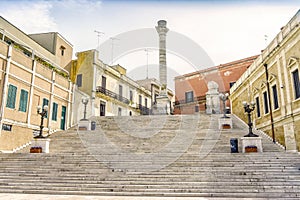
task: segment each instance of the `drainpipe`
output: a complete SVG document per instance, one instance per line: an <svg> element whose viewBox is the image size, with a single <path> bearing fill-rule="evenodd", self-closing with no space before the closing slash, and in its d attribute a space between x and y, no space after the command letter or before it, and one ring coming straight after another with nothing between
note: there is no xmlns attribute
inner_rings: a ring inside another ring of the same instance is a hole
<svg viewBox="0 0 300 200"><path fill-rule="evenodd" d="M273 143L276 143L275 137L274 124L272 110L271 100L270 95L271 97L270 92L270 87L269 83L268 79L269 81L269 76L267 66L269 65L265 64L264 63L266 78L267 93L268 95L268 101L270 113L271 128Z"/></svg>
<svg viewBox="0 0 300 200"><path fill-rule="evenodd" d="M6 62L6 67L4 77L3 83L2 96L1 106L0 113L0 136L1 134L2 126L3 122L3 118L4 114L5 104L7 96L8 81L10 70L11 59L12 53L12 45L9 45L8 48L8 50Z"/></svg>
<svg viewBox="0 0 300 200"><path fill-rule="evenodd" d="M152 112L153 106L154 102L153 104L153 84L151 80L151 114L154 114Z"/></svg>

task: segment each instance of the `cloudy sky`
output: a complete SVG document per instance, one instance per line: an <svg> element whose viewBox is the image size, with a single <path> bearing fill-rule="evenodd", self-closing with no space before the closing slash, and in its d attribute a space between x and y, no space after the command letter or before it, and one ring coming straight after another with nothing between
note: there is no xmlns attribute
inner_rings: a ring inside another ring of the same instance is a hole
<svg viewBox="0 0 300 200"><path fill-rule="evenodd" d="M145 30L149 34L147 40L155 33L155 27L160 19L167 20L167 25L170 30L170 39L167 44L177 43L177 47L169 50L168 63L179 74L190 72L198 68L217 65L257 54L272 40L279 31L296 13L300 7L300 0L272 1L263 0L259 1L250 0L238 1L229 0L199 1L161 1L149 0L139 1L77 0L1 0L0 15L28 34L33 33L54 31L58 32L74 45L74 52L98 48L101 54L106 54L113 58L124 44L124 34L130 32L130 43L135 43L134 37L140 31L129 32L135 30ZM157 65L158 61L157 49L148 46L141 42L142 46L132 47L139 50L118 53L123 55L113 59L114 64L119 63L130 69L130 67L137 68L136 66ZM198 51L201 58L204 62L195 62L186 56ZM95 31L105 32L98 38ZM185 52L179 50L186 43ZM149 49L147 57L145 49ZM158 41L156 33L154 40ZM118 38L112 42L112 38ZM106 43L111 45L102 45Z"/></svg>

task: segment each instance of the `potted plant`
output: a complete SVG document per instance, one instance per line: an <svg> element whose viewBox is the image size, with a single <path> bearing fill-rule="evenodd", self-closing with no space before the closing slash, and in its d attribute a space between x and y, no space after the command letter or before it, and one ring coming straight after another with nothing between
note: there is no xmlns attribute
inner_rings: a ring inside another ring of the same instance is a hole
<svg viewBox="0 0 300 200"><path fill-rule="evenodd" d="M42 153L42 147L38 146L34 146L30 148L30 153Z"/></svg>
<svg viewBox="0 0 300 200"><path fill-rule="evenodd" d="M245 152L248 153L253 152L257 152L257 147L253 145L249 145L251 146L246 146L245 148Z"/></svg>

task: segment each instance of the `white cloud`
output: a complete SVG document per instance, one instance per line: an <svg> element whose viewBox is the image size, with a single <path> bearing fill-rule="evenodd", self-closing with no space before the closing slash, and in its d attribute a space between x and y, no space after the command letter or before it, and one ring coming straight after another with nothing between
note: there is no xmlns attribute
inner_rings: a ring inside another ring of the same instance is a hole
<svg viewBox="0 0 300 200"><path fill-rule="evenodd" d="M137 29L146 28L154 28L159 19L167 19L170 30L180 33L188 37L201 46L213 60L216 65L239 59L259 53L266 45L264 35L268 35L269 43L279 31L280 27L286 24L291 17L297 12L300 2L269 3L250 3L237 2L225 4L220 2L213 4L195 1L189 4L184 1L163 2L155 1L110 1L88 0L47 0L28 1L16 0L12 1L6 0L1 1L0 13L8 20L26 33L54 31L58 31L68 40L74 45L74 53L97 47L97 37L94 30L105 32L105 35L100 37L100 44L121 33ZM134 65L133 60L129 58L127 65ZM169 57L168 63L175 58ZM102 49L102 51L111 51L108 49ZM121 60L125 62L125 58Z"/></svg>
<svg viewBox="0 0 300 200"><path fill-rule="evenodd" d="M52 6L49 2L45 1L19 1L18 4L15 4L5 1L0 3L2 4L0 9L1 15L5 18L10 22L19 28L23 31L27 33L45 32L52 31L56 31L57 25L54 20L51 16L50 10Z"/></svg>

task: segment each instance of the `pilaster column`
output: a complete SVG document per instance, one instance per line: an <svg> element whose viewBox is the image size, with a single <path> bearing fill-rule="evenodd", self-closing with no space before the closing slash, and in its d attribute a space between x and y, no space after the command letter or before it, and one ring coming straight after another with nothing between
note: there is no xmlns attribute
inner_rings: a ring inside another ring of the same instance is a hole
<svg viewBox="0 0 300 200"><path fill-rule="evenodd" d="M28 107L27 120L28 125L32 124L31 123L31 118L32 110L33 108L36 113L36 108L34 107L32 107L33 101L34 88L35 84L36 68L36 64L37 64L35 59L34 58L34 54L32 54L32 72L31 76L32 76L30 88L30 91L28 103L29 104Z"/></svg>
<svg viewBox="0 0 300 200"><path fill-rule="evenodd" d="M1 134L1 133L3 121L4 112L5 108L5 104L7 96L8 82L10 72L10 68L12 52L12 45L9 45L8 48L7 56L6 61L6 66L4 78L3 88L3 92L1 104L0 117L0 136Z"/></svg>

